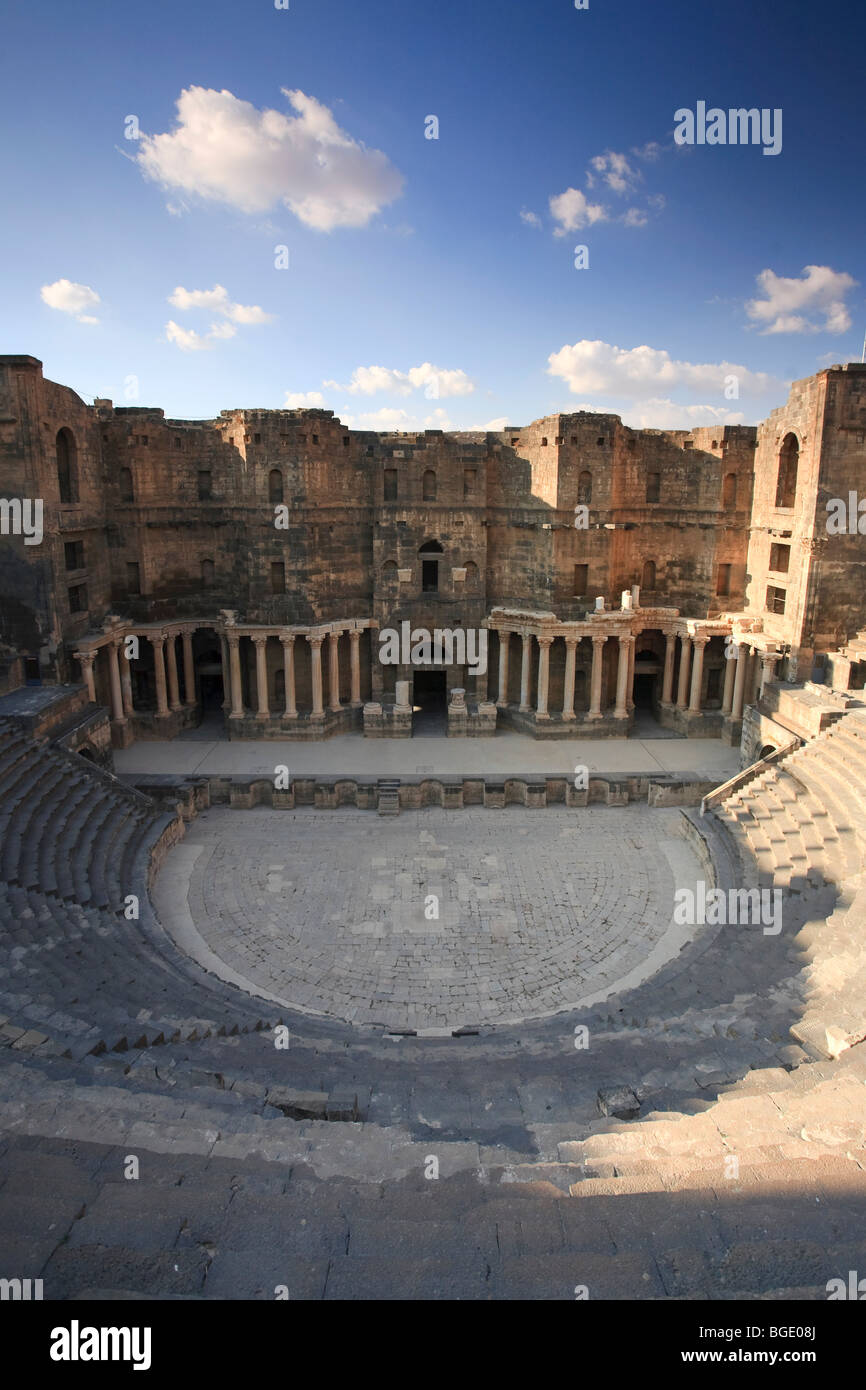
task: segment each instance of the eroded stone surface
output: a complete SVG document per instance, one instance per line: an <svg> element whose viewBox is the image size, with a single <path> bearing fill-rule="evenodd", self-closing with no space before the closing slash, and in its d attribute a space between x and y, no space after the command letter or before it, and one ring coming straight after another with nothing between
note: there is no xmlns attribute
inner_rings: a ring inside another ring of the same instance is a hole
<svg viewBox="0 0 866 1390"><path fill-rule="evenodd" d="M231 968L285 1003L359 1022L426 1029L534 1017L563 1009L613 987L648 958L670 928L676 883L666 847L680 872L702 873L679 834L680 813L626 808L511 810L497 816L481 808L464 810L459 820L435 807L387 823L355 811L235 812L214 807L192 825L182 848L188 863L199 850L186 883L166 882L157 890L160 915L170 930L178 891L185 892L192 919L207 946Z"/></svg>

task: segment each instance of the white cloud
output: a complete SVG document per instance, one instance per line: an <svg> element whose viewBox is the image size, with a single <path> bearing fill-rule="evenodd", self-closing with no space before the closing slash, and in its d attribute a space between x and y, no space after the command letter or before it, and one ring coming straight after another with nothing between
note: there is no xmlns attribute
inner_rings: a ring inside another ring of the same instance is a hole
<svg viewBox="0 0 866 1390"><path fill-rule="evenodd" d="M633 190L642 176L639 171L635 170L625 155L608 150L604 154L596 156L590 161L593 173L588 173L587 182L589 187L594 187L594 175L599 175L607 186L615 193L622 195Z"/></svg>
<svg viewBox="0 0 866 1390"><path fill-rule="evenodd" d="M520 219L526 224L535 227L541 227L541 220L535 212L525 209L521 209L520 214Z"/></svg>
<svg viewBox="0 0 866 1390"><path fill-rule="evenodd" d="M583 192L574 188L569 188L562 193L551 197L549 201L550 213L559 225L555 228L554 235L561 236L597 222L607 220L607 211L602 205L590 203Z"/></svg>
<svg viewBox="0 0 866 1390"><path fill-rule="evenodd" d="M217 285L211 290L199 290L189 291L179 285L167 299L171 305L181 310L188 310L201 308L218 312L235 323L246 324L260 324L272 321L273 315L266 313L260 306L247 306L230 301L226 290L222 285Z"/></svg>
<svg viewBox="0 0 866 1390"><path fill-rule="evenodd" d="M430 399L469 395L475 390L475 385L462 369L443 369L426 362L405 372L379 366L359 367L354 370L350 381L346 386L330 380L323 382L324 386L357 395L372 395L386 392L403 396L423 387Z"/></svg>
<svg viewBox="0 0 866 1390"><path fill-rule="evenodd" d="M761 325L761 334L824 332L837 334L847 332L851 325L851 317L844 298L858 283L851 275L823 266L810 265L805 267L800 278L778 276L770 269L763 270L757 277L757 283L764 296L746 302L746 311L750 319Z"/></svg>
<svg viewBox="0 0 866 1390"><path fill-rule="evenodd" d="M673 359L667 351L644 345L628 350L597 340L581 340L571 345L566 345L548 357L548 374L563 379L572 393L605 393L628 398L640 398L647 389L660 388L666 390L681 388L695 392L713 392L723 395L726 377L737 376L739 392L758 395L779 389L783 384L767 374L751 372L743 366L726 362L698 364Z"/></svg>
<svg viewBox="0 0 866 1390"><path fill-rule="evenodd" d="M81 323L95 324L100 320L83 311L100 303L100 296L90 287L63 278L41 288L40 294L43 301L50 307L72 315Z"/></svg>
<svg viewBox="0 0 866 1390"><path fill-rule="evenodd" d="M625 407L609 405L588 404L570 405L568 411L618 415L626 426L635 429L687 430L701 426L739 424L745 422L742 412L704 404L696 405L685 405L666 398L656 397L634 402Z"/></svg>
<svg viewBox="0 0 866 1390"><path fill-rule="evenodd" d="M638 208L632 207L618 219L626 226L639 227L646 226L648 219L647 214Z"/></svg>
<svg viewBox="0 0 866 1390"><path fill-rule="evenodd" d="M287 393L282 408L286 409L309 408L325 408L325 398L320 392L310 391L305 393Z"/></svg>
<svg viewBox="0 0 866 1390"><path fill-rule="evenodd" d="M489 421L480 428L483 430L496 433L501 432L511 423L510 416L503 416Z"/></svg>
<svg viewBox="0 0 866 1390"><path fill-rule="evenodd" d="M195 351L211 349L216 341L224 340L233 337L237 330L232 324L225 321L213 324L207 334L203 336L194 330L187 330L170 319L165 328L165 333L167 341L175 343L182 351Z"/></svg>
<svg viewBox="0 0 866 1390"><path fill-rule="evenodd" d="M381 151L364 147L341 129L328 108L299 90L282 89L296 115L287 115L274 109L260 109L228 92L194 86L183 90L177 102L177 124L173 132L142 136L137 162L145 176L171 189L229 205L247 213L264 213L282 202L306 226L325 231L341 226L363 227L383 207L400 196L404 179Z"/></svg>
<svg viewBox="0 0 866 1390"><path fill-rule="evenodd" d="M377 411L365 413L358 416L341 416L341 422L351 429L387 432L414 432L426 429L437 429L448 430L454 427L443 408L438 408L422 419L399 408L385 407Z"/></svg>

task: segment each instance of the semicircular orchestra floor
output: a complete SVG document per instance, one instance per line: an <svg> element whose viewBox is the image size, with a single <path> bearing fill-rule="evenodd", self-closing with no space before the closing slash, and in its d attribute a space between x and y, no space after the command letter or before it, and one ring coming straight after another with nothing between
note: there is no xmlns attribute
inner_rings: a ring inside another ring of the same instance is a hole
<svg viewBox="0 0 866 1390"><path fill-rule="evenodd" d="M436 807L387 819L352 808L327 811L211 808L189 826L186 838L168 855L153 892L157 913L180 946L210 968L286 1005L360 1024L433 1031L535 1018L596 1001L651 976L696 932L673 923L675 888L694 887L705 871L682 831L681 812L637 806L449 811Z"/></svg>

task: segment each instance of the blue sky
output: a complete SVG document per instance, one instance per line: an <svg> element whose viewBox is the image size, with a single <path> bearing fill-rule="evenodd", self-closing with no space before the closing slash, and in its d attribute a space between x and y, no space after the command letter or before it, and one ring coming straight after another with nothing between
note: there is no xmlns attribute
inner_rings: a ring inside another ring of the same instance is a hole
<svg viewBox="0 0 866 1390"><path fill-rule="evenodd" d="M688 0L593 0L580 12L571 0L439 0L434 5L398 0L290 0L286 11L265 0L10 3L6 0L1 77L6 201L0 227L3 280L2 351L34 353L51 378L118 404L161 405L169 416L201 418L231 407L327 406L358 428L497 428L559 410L614 409L630 424L663 427L758 420L784 401L787 383L837 361L859 360L866 323L863 160L857 153L866 19L859 3L747 0L712 6ZM760 145L677 145L675 111L707 107L782 110L782 152L765 156ZM438 139L425 139L425 117L438 117ZM588 247L589 267L574 268L577 245ZM138 118L139 139L126 139L128 116ZM288 268L276 268L277 247L288 248Z"/></svg>

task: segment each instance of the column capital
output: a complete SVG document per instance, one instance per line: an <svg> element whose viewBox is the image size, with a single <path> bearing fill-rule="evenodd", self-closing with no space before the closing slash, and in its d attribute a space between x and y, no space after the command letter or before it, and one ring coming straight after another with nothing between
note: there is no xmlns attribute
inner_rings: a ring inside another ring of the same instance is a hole
<svg viewBox="0 0 866 1390"><path fill-rule="evenodd" d="M159 630L157 631L150 631L145 634L148 640L155 646L164 644L167 639L167 634L165 630Z"/></svg>
<svg viewBox="0 0 866 1390"><path fill-rule="evenodd" d="M312 647L320 649L324 641L327 634L321 633L308 633L306 635L309 642Z"/></svg>
<svg viewBox="0 0 866 1390"><path fill-rule="evenodd" d="M593 633L589 635L593 646L602 647L607 642L609 635L608 633Z"/></svg>
<svg viewBox="0 0 866 1390"><path fill-rule="evenodd" d="M271 635L270 633L256 633L251 635L251 639L257 648L263 646L268 640Z"/></svg>
<svg viewBox="0 0 866 1390"><path fill-rule="evenodd" d="M544 649L549 649L554 639L553 635L545 635L547 634L535 637L540 647Z"/></svg>
<svg viewBox="0 0 866 1390"><path fill-rule="evenodd" d="M91 665L95 660L97 652L94 648L87 650L74 650L73 653L74 658L84 665Z"/></svg>
<svg viewBox="0 0 866 1390"><path fill-rule="evenodd" d="M699 633L693 635L691 639L696 646L705 647L711 639L711 634Z"/></svg>
<svg viewBox="0 0 866 1390"><path fill-rule="evenodd" d="M281 633L279 636L279 640L284 647L293 647L297 634L289 634Z"/></svg>

